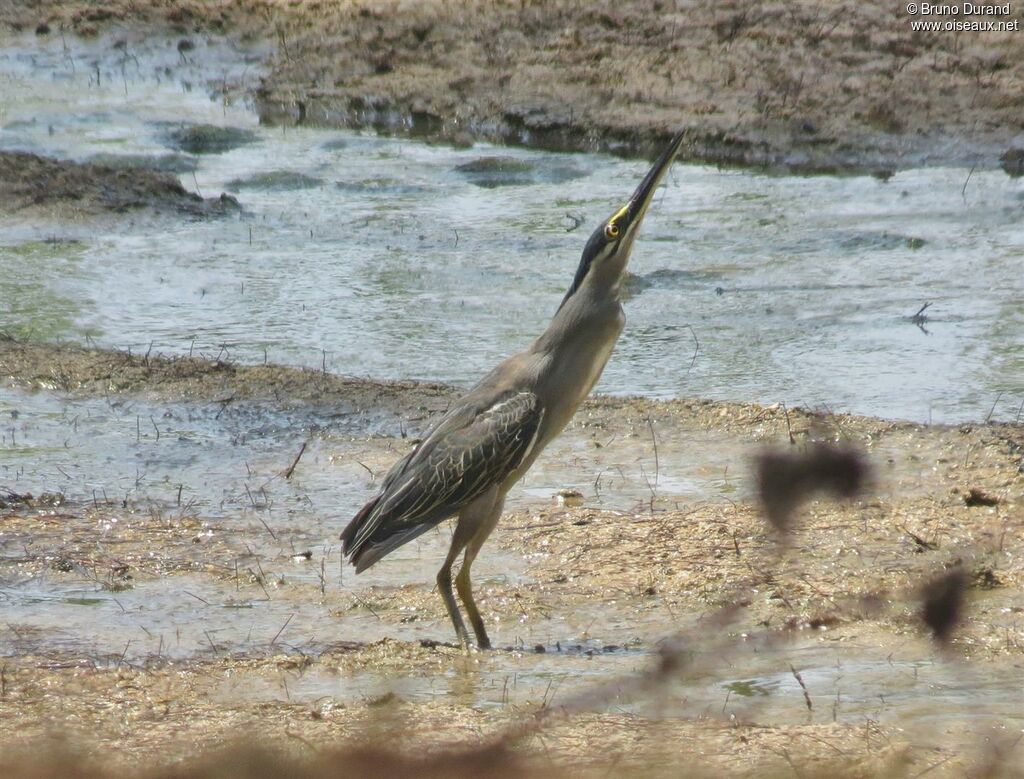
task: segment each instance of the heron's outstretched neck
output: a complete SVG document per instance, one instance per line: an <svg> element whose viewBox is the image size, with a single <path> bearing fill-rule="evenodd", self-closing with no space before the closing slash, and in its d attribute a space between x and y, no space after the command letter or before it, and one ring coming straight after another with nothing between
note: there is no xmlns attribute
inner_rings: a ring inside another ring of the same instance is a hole
<svg viewBox="0 0 1024 779"><path fill-rule="evenodd" d="M564 300L545 330L534 343L530 351L566 356L591 353L595 350L604 350L617 339L622 327L624 318L618 284L593 283L598 279L589 279Z"/></svg>

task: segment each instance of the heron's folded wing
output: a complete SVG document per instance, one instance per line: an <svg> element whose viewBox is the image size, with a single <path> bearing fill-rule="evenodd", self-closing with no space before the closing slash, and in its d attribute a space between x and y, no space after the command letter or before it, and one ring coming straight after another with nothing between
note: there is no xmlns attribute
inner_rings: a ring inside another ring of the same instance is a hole
<svg viewBox="0 0 1024 779"><path fill-rule="evenodd" d="M372 507L362 518L347 547L358 570L364 569L384 555L448 517L495 485L500 484L524 461L535 443L544 411L535 394L523 391L504 395L485 407L474 409L454 409L412 454L403 468L392 473Z"/></svg>

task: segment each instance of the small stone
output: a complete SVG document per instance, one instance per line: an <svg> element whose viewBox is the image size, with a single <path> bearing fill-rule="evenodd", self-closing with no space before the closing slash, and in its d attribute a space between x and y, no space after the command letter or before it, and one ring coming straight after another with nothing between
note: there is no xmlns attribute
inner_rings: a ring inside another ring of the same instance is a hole
<svg viewBox="0 0 1024 779"><path fill-rule="evenodd" d="M554 496L557 505L571 508L583 505L584 501L584 496L582 492L578 490L570 488L560 489Z"/></svg>
<svg viewBox="0 0 1024 779"><path fill-rule="evenodd" d="M1012 177L1017 177L1024 176L1024 148L1010 147L1000 158L1001 166L1006 173Z"/></svg>

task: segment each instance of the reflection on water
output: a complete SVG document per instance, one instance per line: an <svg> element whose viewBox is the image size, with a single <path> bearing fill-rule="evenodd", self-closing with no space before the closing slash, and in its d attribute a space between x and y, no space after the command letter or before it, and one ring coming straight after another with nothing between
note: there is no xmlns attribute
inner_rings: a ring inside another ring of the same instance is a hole
<svg viewBox="0 0 1024 779"><path fill-rule="evenodd" d="M5 90L0 147L23 148L81 159L124 154L133 165L144 154L167 164L167 121L213 123L254 131L257 142L187 159L198 167L183 182L206 195L237 188L247 213L239 219L201 223L141 219L120 231L93 234L86 225L13 223L0 252L0 276L27 270L13 243L55 234L80 237L74 266L53 274L40 267L34 281L53 299L76 302L63 333L79 337L91 331L102 344L179 353L195 348L240 359L318 365L349 374L472 382L503 355L525 344L544 327L570 279L587 233L632 189L645 163L591 155L562 155L484 147L454 150L402 140L307 128L263 129L244 107L205 94L253 78L258 69L230 47L207 44L183 59L170 41L130 42L131 61L120 50L34 41L0 55ZM780 177L678 164L656 201L634 253L626 331L598 389L603 392L699 396L777 402L925 421L976 419L1014 417L1021 401L1024 277L1019 271L1024 241L1024 181L989 172L953 169L910 170L883 181L870 177ZM30 313L0 311L0 328L22 328ZM924 302L932 302L923 328L908 321Z"/></svg>
<svg viewBox="0 0 1024 779"><path fill-rule="evenodd" d="M43 240L27 242L0 249L0 261L4 266L0 278L0 300L4 301L0 314L0 328L14 337L51 341L82 333L76 328L75 321L83 309L77 299L59 294L50 282L54 278L76 275L78 262L84 250L84 245L76 241Z"/></svg>

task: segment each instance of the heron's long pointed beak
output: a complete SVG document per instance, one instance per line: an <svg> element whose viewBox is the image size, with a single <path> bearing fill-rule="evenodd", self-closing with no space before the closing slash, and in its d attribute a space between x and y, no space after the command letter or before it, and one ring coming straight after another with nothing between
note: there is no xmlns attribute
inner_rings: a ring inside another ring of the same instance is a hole
<svg viewBox="0 0 1024 779"><path fill-rule="evenodd" d="M680 131L673 137L668 145L661 153L635 191L626 206L626 212L622 227L627 228L638 225L643 218L657 188L683 144L684 132Z"/></svg>

